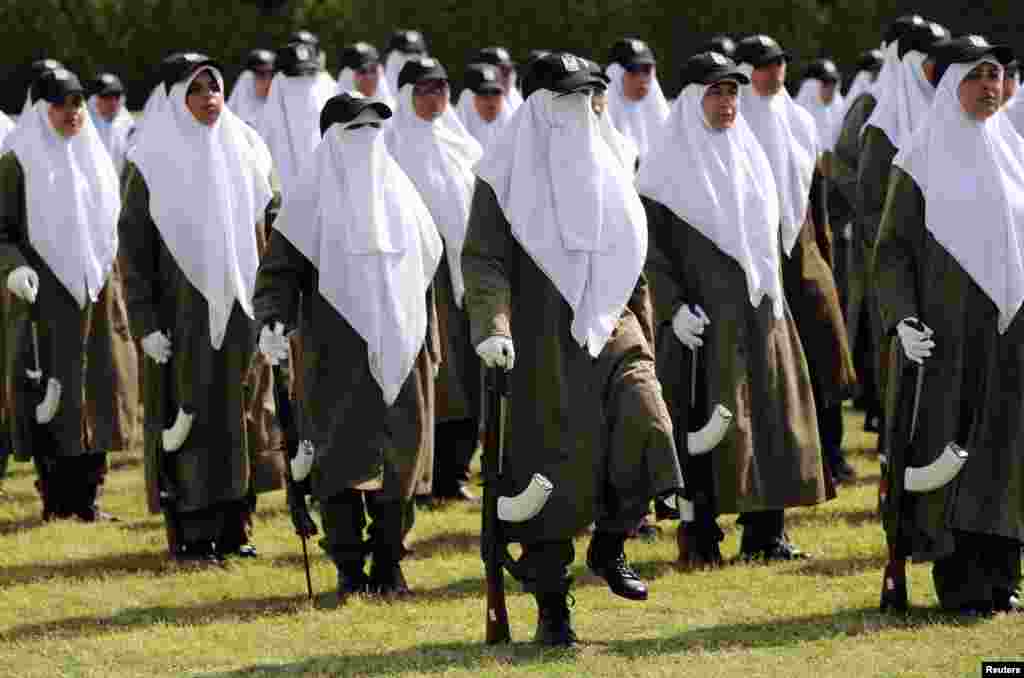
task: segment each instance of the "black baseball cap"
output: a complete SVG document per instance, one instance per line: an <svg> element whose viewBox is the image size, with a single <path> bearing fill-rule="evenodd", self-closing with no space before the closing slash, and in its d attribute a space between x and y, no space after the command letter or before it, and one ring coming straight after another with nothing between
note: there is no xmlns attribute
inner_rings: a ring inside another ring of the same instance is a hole
<svg viewBox="0 0 1024 678"><path fill-rule="evenodd" d="M245 70L255 70L261 67L274 67L276 60L276 54L270 50L260 48L251 50L247 55L245 62Z"/></svg>
<svg viewBox="0 0 1024 678"><path fill-rule="evenodd" d="M981 35L967 35L945 41L935 47L931 56L943 72L950 65L956 63L969 63L990 56L1004 66L1014 61L1014 53L1011 47L1004 45L994 45Z"/></svg>
<svg viewBox="0 0 1024 678"><path fill-rule="evenodd" d="M723 34L713 36L709 39L697 50L697 54L709 52L714 52L733 59L736 48L736 44L734 40L728 36Z"/></svg>
<svg viewBox="0 0 1024 678"><path fill-rule="evenodd" d="M923 24L911 25L900 39L898 53L900 58L910 51L916 51L929 55L936 46L950 38L950 32L943 26L935 22L927 21Z"/></svg>
<svg viewBox="0 0 1024 678"><path fill-rule="evenodd" d="M325 103L320 115L320 130L322 135L334 124L344 124L350 122L367 109L373 109L383 120L392 117L392 111L387 105L379 101L369 99L356 92L335 95Z"/></svg>
<svg viewBox="0 0 1024 678"><path fill-rule="evenodd" d="M633 65L648 64L653 65L657 62L652 51L645 41L634 38L621 38L612 45L609 54L609 62L617 63L624 67Z"/></svg>
<svg viewBox="0 0 1024 678"><path fill-rule="evenodd" d="M883 40L887 45L901 39L906 34L908 30L915 26L922 26L927 23L924 18L916 14L900 16L890 24L883 37Z"/></svg>
<svg viewBox="0 0 1024 678"><path fill-rule="evenodd" d="M466 66L465 82L466 88L478 95L497 95L504 94L504 88L501 83L497 67L489 63L473 63Z"/></svg>
<svg viewBox="0 0 1024 678"><path fill-rule="evenodd" d="M91 84L91 93L100 96L116 96L123 95L125 91L123 84L119 77L115 74L107 72L103 72L98 75Z"/></svg>
<svg viewBox="0 0 1024 678"><path fill-rule="evenodd" d="M1013 77L1019 74L1019 60L1015 58L1004 66L1004 71L1005 77Z"/></svg>
<svg viewBox="0 0 1024 678"><path fill-rule="evenodd" d="M715 51L706 51L690 57L684 64L681 72L682 88L686 88L690 84L710 85L725 80L733 80L742 85L749 84L750 80L738 67L734 60Z"/></svg>
<svg viewBox="0 0 1024 678"><path fill-rule="evenodd" d="M837 82L841 79L841 75L835 63L829 59L822 58L810 62L805 71L804 77L808 79L816 79L825 82Z"/></svg>
<svg viewBox="0 0 1024 678"><path fill-rule="evenodd" d="M30 65L31 76L33 80L39 77L49 71L53 71L59 69L64 68L64 64L54 59L47 58L33 61Z"/></svg>
<svg viewBox="0 0 1024 678"><path fill-rule="evenodd" d="M873 49L861 53L856 63L857 72L864 71L877 72L882 68L885 56L881 50Z"/></svg>
<svg viewBox="0 0 1024 678"><path fill-rule="evenodd" d="M80 94L84 96L85 90L76 74L62 67L44 72L33 84L31 90L31 99L33 103L41 99L56 105L63 104L67 96L74 94Z"/></svg>
<svg viewBox="0 0 1024 678"><path fill-rule="evenodd" d="M732 58L739 64L746 63L750 64L755 68L763 67L776 60L781 59L788 61L792 58L779 44L775 39L766 35L760 34L743 38L737 45L736 50Z"/></svg>
<svg viewBox="0 0 1024 678"><path fill-rule="evenodd" d="M401 70L398 77L398 84L399 90L406 84L414 84L430 80L448 80L447 72L438 60L431 57L419 57L408 60Z"/></svg>
<svg viewBox="0 0 1024 678"><path fill-rule="evenodd" d="M473 63L481 63L490 64L496 66L514 66L515 63L511 57L510 53L505 47L499 46L493 46L480 49L473 58Z"/></svg>
<svg viewBox="0 0 1024 678"><path fill-rule="evenodd" d="M318 48L320 43L318 36L307 30L299 30L289 35L288 44L303 44Z"/></svg>
<svg viewBox="0 0 1024 678"><path fill-rule="evenodd" d="M359 70L371 64L376 64L380 62L380 56L377 49L371 44L364 42L357 42L344 47L339 56L339 60L341 68L348 68L354 71Z"/></svg>
<svg viewBox="0 0 1024 678"><path fill-rule="evenodd" d="M320 71L320 65L318 52L314 47L306 43L292 43L276 51L276 69L291 77L305 75Z"/></svg>
<svg viewBox="0 0 1024 678"><path fill-rule="evenodd" d="M606 88L607 80L596 73L592 62L567 52L552 52L534 60L529 64L523 79L523 97L528 97L535 91L543 89L560 94L567 94L586 87Z"/></svg>
<svg viewBox="0 0 1024 678"><path fill-rule="evenodd" d="M399 29L394 32L388 42L388 51L398 51L407 54L422 54L427 52L427 46L424 38L421 32L417 30L403 29Z"/></svg>
<svg viewBox="0 0 1024 678"><path fill-rule="evenodd" d="M195 52L174 53L161 63L161 70L165 91L169 94L173 86L177 83L185 80L194 73L203 68L212 68L223 74L223 69L221 65L207 55Z"/></svg>

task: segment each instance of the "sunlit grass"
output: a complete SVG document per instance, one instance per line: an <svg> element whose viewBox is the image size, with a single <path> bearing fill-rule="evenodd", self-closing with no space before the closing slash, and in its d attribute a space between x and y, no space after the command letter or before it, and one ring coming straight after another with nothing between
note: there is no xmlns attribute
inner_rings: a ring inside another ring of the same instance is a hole
<svg viewBox="0 0 1024 678"><path fill-rule="evenodd" d="M353 601L339 609L334 604L335 570L311 540L316 602L307 602L301 552L279 492L261 498L255 536L261 559L202 569L176 566L165 559L163 523L143 510L141 467L135 455L116 454L103 505L122 519L121 523L91 526L73 522L41 524L30 464L13 465L0 506L0 676L202 676L481 675L696 676L978 676L982 658L1024 658L1024 623L1013 615L972 622L938 614L927 564L910 568L913 612L905 617L877 613L884 541L874 513L878 469L872 451L875 437L861 433L862 416L848 413L846 442L860 478L829 505L789 513L788 528L792 540L815 555L814 560L769 566L732 565L717 572L676 572L674 526L663 524L666 534L655 543L629 542L629 556L651 586L651 601L637 604L614 597L582 565L587 541L577 542L574 623L583 643L572 651L542 650L529 644L536 616L534 601L509 580L514 645L489 649L483 643L482 569L478 553L479 514L469 507L451 506L420 512L413 540L416 553L403 567L418 596L409 602ZM728 535L722 547L727 558L736 555L739 535L731 515L720 520Z"/></svg>

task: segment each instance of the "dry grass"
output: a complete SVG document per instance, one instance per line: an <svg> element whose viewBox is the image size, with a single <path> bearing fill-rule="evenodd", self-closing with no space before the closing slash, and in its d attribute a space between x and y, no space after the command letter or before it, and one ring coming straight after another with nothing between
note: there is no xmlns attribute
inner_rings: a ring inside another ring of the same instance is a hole
<svg viewBox="0 0 1024 678"><path fill-rule="evenodd" d="M881 532L873 513L877 465L868 451L875 439L860 432L861 417L849 413L847 443L861 478L830 505L790 513L788 530L796 542L816 555L811 561L770 566L733 565L717 572L681 573L674 570L674 527L657 543L630 542L629 555L653 588L647 605L615 598L578 562L574 623L584 643L572 651L541 650L528 643L535 619L534 603L509 582L515 645L490 649L483 645L482 573L476 538L479 514L461 506L420 512L415 535L416 555L406 563L406 575L419 594L413 601L396 603L359 600L338 609L333 606L334 569L314 547L314 586L321 593L314 605L306 602L298 543L293 535L280 492L262 498L255 537L263 557L223 568L189 569L166 562L161 521L143 511L140 465L131 455L118 455L105 494L105 507L123 518L123 523L97 526L40 523L29 464L13 466L0 507L0 675L21 677L86 676L435 676L587 675L592 676L978 676L982 658L1024 658L1024 623L1018 615L971 622L938 615L927 564L911 567L913 612L906 616L881 616L876 608L883 554ZM732 557L739 546L731 515L721 520L728 533L723 552Z"/></svg>

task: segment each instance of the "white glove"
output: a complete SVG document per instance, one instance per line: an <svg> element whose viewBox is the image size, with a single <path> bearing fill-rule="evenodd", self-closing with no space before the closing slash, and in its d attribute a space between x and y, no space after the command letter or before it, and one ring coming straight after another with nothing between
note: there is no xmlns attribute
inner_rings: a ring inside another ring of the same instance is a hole
<svg viewBox="0 0 1024 678"><path fill-rule="evenodd" d="M62 391L62 386L58 379L53 378L49 378L47 382L47 390L44 398L36 408L36 421L40 424L46 424L53 420L59 409Z"/></svg>
<svg viewBox="0 0 1024 678"><path fill-rule="evenodd" d="M691 311L690 305L682 304L676 313L672 322L674 332L679 340L688 348L694 349L703 345L701 337L710 321L700 306L694 304Z"/></svg>
<svg viewBox="0 0 1024 678"><path fill-rule="evenodd" d="M171 428L165 429L162 433L162 437L163 447L166 452L174 452L181 448L190 433L195 415L193 414L187 414L184 410L179 409L174 423Z"/></svg>
<svg viewBox="0 0 1024 678"><path fill-rule="evenodd" d="M311 441L307 440L303 440L299 444L296 455L290 462L290 468L292 475L292 479L296 482L301 482L308 477L312 469L315 458L315 449Z"/></svg>
<svg viewBox="0 0 1024 678"><path fill-rule="evenodd" d="M7 287L13 294L29 303L34 303L38 292L39 282L39 278L37 272L29 266L19 266L10 272L7 278Z"/></svg>
<svg viewBox="0 0 1024 678"><path fill-rule="evenodd" d="M144 353L158 364L164 364L171 358L171 342L169 338L160 331L154 331L141 340L141 345Z"/></svg>
<svg viewBox="0 0 1024 678"><path fill-rule="evenodd" d="M282 323L276 322L272 330L267 324L261 328L259 339L259 350L269 364L275 366L283 362L287 362L289 355L289 342L284 333L284 327Z"/></svg>
<svg viewBox="0 0 1024 678"><path fill-rule="evenodd" d="M919 364L923 364L923 359L931 356L935 343L932 339L933 331L914 317L903 319L897 326L897 332L900 339L905 356L910 360ZM919 323L923 331L918 330L911 326L910 322Z"/></svg>
<svg viewBox="0 0 1024 678"><path fill-rule="evenodd" d="M433 377L435 380L439 377L441 370L442 363L438 362L433 364L432 369Z"/></svg>
<svg viewBox="0 0 1024 678"><path fill-rule="evenodd" d="M487 367L503 366L506 370L512 370L514 365L515 354L513 341L509 337L496 336L492 336L482 342L476 346L476 352Z"/></svg>

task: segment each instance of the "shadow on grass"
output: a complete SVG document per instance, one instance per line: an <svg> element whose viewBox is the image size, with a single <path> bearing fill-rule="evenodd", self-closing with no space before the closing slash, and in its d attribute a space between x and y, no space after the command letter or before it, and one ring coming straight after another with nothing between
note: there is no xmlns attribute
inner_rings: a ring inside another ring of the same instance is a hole
<svg viewBox="0 0 1024 678"><path fill-rule="evenodd" d="M40 515L27 516L11 520L0 521L0 535L7 535L19 532L34 529L42 526L45 524ZM1 582L7 570L0 576Z"/></svg>
<svg viewBox="0 0 1024 678"><path fill-rule="evenodd" d="M101 557L73 560L57 563L32 563L21 565L4 567L0 572L0 587L9 586L56 578L76 578L126 576L142 572L156 574L171 574L180 572L180 568L169 561L165 551L155 552L116 554Z"/></svg>
<svg viewBox="0 0 1024 678"><path fill-rule="evenodd" d="M786 527L790 528L798 526L820 524L831 526L841 522L854 527L869 524L881 524L877 511L872 508L856 508L845 510L814 510L795 512L787 512L785 519Z"/></svg>
<svg viewBox="0 0 1024 678"><path fill-rule="evenodd" d="M841 577L856 575L870 570L878 571L880 578L888 559L885 555L879 554L875 555L859 555L855 557L839 558L816 558L808 560L792 571L793 574L812 576Z"/></svg>
<svg viewBox="0 0 1024 678"><path fill-rule="evenodd" d="M833 613L691 629L673 636L625 640L584 640L579 647L591 654L595 651L611 655L633 658L728 650L786 647L836 637L853 637L872 634L887 630L915 628L937 623L949 623L952 619L930 610L916 609L906 615L892 616L883 615L872 609L856 609ZM485 670L507 665L525 666L572 661L577 649L549 649L526 643L489 647L481 643L455 642L424 645L392 652L344 655L326 655L286 664L258 664L232 671L201 674L203 678L251 678L280 675L347 675L355 673L366 676L441 673L454 669ZM980 621L963 619L956 623L968 624Z"/></svg>

